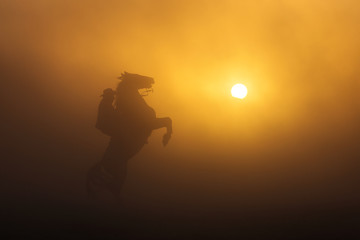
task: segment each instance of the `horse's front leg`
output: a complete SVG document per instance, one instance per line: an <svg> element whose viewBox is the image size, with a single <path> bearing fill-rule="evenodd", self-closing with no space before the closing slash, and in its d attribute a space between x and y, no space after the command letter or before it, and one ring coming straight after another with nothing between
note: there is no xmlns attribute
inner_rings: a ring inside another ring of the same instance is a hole
<svg viewBox="0 0 360 240"><path fill-rule="evenodd" d="M164 135L163 138L163 145L166 146L170 139L172 134L172 120L168 117L164 117L166 118L157 118L155 119L153 129L158 129L164 127L166 127L167 131Z"/></svg>

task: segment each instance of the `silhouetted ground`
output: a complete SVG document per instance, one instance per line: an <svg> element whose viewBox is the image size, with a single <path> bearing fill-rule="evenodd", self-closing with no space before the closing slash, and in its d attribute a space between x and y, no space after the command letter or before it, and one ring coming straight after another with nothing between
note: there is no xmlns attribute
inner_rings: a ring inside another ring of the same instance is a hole
<svg viewBox="0 0 360 240"><path fill-rule="evenodd" d="M359 228L360 218L359 211L354 211L354 206L339 208L331 208L305 207L301 209L285 209L270 210L262 208L247 208L224 211L224 209L182 209L181 206L174 206L172 210L170 205L165 209L157 206L145 209L140 206L129 206L125 209L112 210L100 209L90 205L86 207L82 206L48 203L26 205L8 208L2 218L3 234L7 235L7 239L28 239L32 238L41 239L169 239L297 239L347 239L352 238L359 234Z"/></svg>

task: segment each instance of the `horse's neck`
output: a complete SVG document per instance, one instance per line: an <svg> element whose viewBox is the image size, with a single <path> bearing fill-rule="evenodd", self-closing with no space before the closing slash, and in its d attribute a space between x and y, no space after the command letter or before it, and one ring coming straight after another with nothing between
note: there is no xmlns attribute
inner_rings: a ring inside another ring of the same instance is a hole
<svg viewBox="0 0 360 240"><path fill-rule="evenodd" d="M155 113L153 109L149 106L143 98L138 92L137 90L133 92L124 92L122 95L120 92L120 98L119 96L117 107L119 111L126 115L127 114L134 114L142 116L147 118L151 117L155 117Z"/></svg>

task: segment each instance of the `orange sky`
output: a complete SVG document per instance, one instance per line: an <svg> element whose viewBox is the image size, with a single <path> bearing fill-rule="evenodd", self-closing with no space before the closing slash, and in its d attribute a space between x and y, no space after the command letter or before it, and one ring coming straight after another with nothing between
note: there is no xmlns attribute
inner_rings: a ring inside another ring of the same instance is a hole
<svg viewBox="0 0 360 240"><path fill-rule="evenodd" d="M148 167L150 172L159 171L166 175L164 168L174 171L179 164L195 169L222 168L221 176L231 169L234 178L226 178L229 182L248 173L251 184L263 184L270 179L280 182L289 177L284 173L289 169L311 169L310 178L337 176L339 167L351 170L353 162L340 161L337 156L357 148L353 140L359 133L359 45L360 2L353 0L309 0L184 1L151 1L37 0L2 0L0 4L0 60L4 82L5 121L20 131L17 123L23 127L19 136L25 131L30 140L34 134L42 141L49 139L71 152L91 151L100 157L107 140L94 127L99 96L104 88L116 86L118 76L124 71L155 77L154 93L145 99L154 107L159 117L171 116L174 123L174 134L171 144L164 150L160 144L162 132L154 133L148 146L142 151L133 165L138 173L130 182L143 173L142 166ZM247 99L241 100L230 97L231 86L238 82L245 84L249 91ZM77 166L86 168L93 160L81 159ZM338 147L337 152L324 154L322 149ZM145 161L149 157L172 160ZM206 173L204 179L211 179L211 173ZM318 170L325 164L329 167L324 170ZM59 159L58 166L65 168Z"/></svg>

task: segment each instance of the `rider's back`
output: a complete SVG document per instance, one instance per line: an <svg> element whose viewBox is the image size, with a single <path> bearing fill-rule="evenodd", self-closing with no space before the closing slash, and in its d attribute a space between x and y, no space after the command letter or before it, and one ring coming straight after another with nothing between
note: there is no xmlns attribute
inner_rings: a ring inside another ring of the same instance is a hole
<svg viewBox="0 0 360 240"><path fill-rule="evenodd" d="M110 98L104 96L100 103L98 108L98 112L96 124L96 128L103 132L104 134L109 135L113 135L115 127L115 114L116 116L115 110L113 106L113 100Z"/></svg>

